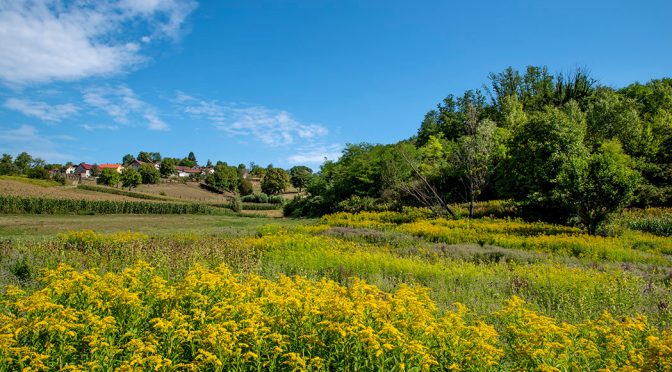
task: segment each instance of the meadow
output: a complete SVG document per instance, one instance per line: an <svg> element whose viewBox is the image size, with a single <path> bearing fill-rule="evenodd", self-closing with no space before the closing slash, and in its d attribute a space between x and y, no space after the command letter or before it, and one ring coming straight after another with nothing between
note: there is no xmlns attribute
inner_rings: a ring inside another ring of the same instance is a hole
<svg viewBox="0 0 672 372"><path fill-rule="evenodd" d="M0 284L4 288L0 297L0 370L32 369L279 370L509 370L513 369L568 370L667 370L672 368L672 290L672 244L663 226L668 210L627 211L614 228L615 236L589 236L577 228L505 218L453 219L437 218L421 208L401 212L337 213L315 221L223 215L98 215L92 216L0 215Z"/></svg>

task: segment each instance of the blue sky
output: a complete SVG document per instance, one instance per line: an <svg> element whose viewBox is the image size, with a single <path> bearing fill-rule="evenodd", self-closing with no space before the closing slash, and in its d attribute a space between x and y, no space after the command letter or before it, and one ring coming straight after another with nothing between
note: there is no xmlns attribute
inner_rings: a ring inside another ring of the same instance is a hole
<svg viewBox="0 0 672 372"><path fill-rule="evenodd" d="M449 93L457 94L486 83L487 74L511 66L522 69L527 65L547 65L552 72L564 72L576 67L586 67L604 84L616 87L672 75L672 1L487 1L475 2L427 1L286 1L108 0L80 2L56 0L0 0L0 152L13 154L25 150L50 162L119 162L124 154L158 150L165 156L184 157L191 150L203 164L207 159L287 167L302 163L317 168L324 158L336 158L345 144L358 142L391 143L414 135L424 114Z"/></svg>

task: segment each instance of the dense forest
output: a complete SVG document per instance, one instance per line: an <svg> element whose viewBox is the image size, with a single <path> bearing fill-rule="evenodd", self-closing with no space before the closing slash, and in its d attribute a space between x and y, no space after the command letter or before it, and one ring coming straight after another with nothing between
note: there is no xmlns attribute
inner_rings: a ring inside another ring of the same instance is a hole
<svg viewBox="0 0 672 372"><path fill-rule="evenodd" d="M492 73L481 89L469 90L459 96L449 95L424 117L415 136L395 144L379 145L366 143L348 144L338 162L327 161L305 187L309 196L297 199L285 207L286 214L296 216L314 216L337 211L400 209L406 206L427 206L439 213L452 214L451 203L466 202L472 205L478 200L507 199L515 203L522 217L583 225L592 234L613 213L627 206L669 206L672 202L672 78L653 80L645 84L635 83L619 89L602 85L581 68L567 74L551 74L546 67L529 66L523 73L510 67L499 73Z"/></svg>

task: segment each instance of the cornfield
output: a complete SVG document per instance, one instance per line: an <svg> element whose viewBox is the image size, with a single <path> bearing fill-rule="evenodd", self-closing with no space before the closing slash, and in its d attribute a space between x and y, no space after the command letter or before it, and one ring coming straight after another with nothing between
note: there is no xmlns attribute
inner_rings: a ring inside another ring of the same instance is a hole
<svg viewBox="0 0 672 372"><path fill-rule="evenodd" d="M206 205L198 204L159 203L122 201L52 199L33 197L0 196L0 213L7 214L217 214L217 210Z"/></svg>

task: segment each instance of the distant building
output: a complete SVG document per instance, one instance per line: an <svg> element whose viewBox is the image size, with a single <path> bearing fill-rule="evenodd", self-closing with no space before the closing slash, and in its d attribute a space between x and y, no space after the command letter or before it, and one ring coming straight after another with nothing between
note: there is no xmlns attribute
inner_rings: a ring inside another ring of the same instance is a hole
<svg viewBox="0 0 672 372"><path fill-rule="evenodd" d="M124 168L123 165L119 164L102 164L98 166L101 171L105 169L112 169L116 171L117 173L121 173Z"/></svg>
<svg viewBox="0 0 672 372"><path fill-rule="evenodd" d="M185 166L175 166L177 176L180 177L188 177L194 174L201 174L202 170L199 168L193 168Z"/></svg>
<svg viewBox="0 0 672 372"><path fill-rule="evenodd" d="M64 168L64 173L67 175L75 174L76 172L77 167L73 165L69 166Z"/></svg>
<svg viewBox="0 0 672 372"><path fill-rule="evenodd" d="M160 163L155 163L139 161L140 160L134 160L130 165L129 163L129 167L137 171L143 164L148 164L153 166L158 170L160 167Z"/></svg>
<svg viewBox="0 0 672 372"><path fill-rule="evenodd" d="M76 168L74 172L76 174L83 178L88 178L92 176L93 165L91 164L84 163L80 163Z"/></svg>

